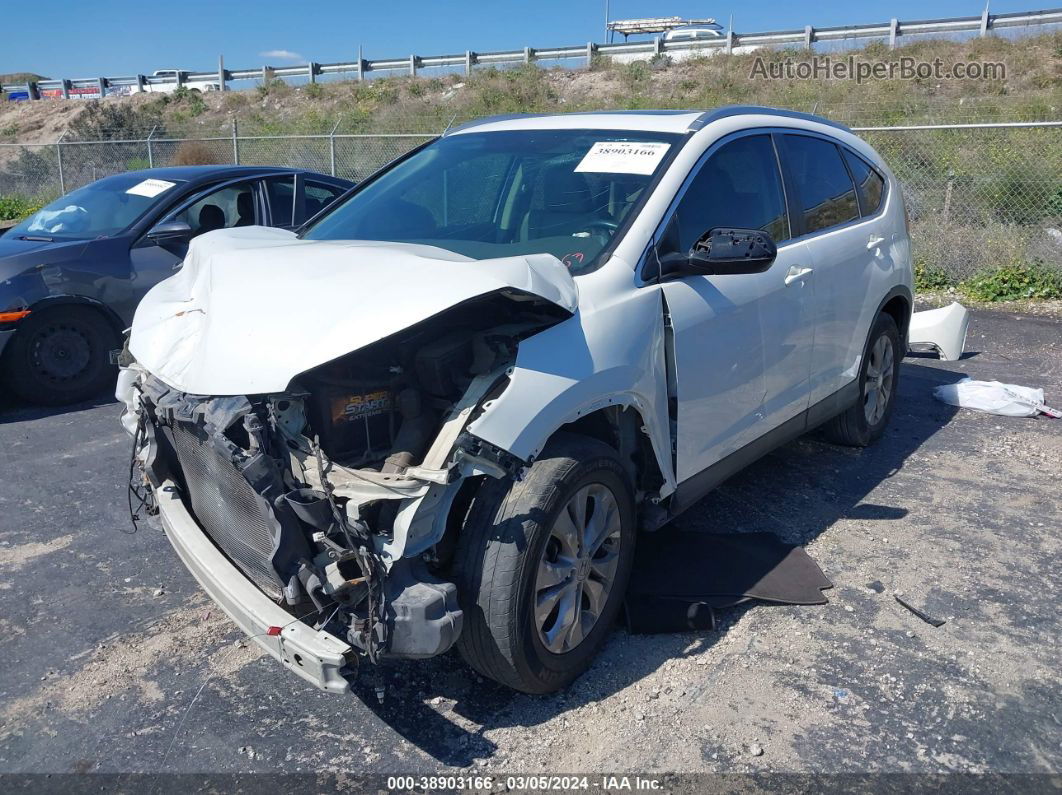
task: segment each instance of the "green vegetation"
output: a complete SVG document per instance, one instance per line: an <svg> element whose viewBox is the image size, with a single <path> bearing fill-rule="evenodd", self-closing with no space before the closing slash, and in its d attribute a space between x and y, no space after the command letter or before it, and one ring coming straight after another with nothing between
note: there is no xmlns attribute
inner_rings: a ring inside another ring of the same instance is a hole
<svg viewBox="0 0 1062 795"><path fill-rule="evenodd" d="M1048 267L1043 263L1036 262L1029 264L1009 265L985 272L959 285L960 291L971 300L988 302L1035 299L1062 299L1062 270Z"/></svg>
<svg viewBox="0 0 1062 795"><path fill-rule="evenodd" d="M46 202L39 199L32 199L19 196L0 196L0 221L19 221L38 211Z"/></svg>

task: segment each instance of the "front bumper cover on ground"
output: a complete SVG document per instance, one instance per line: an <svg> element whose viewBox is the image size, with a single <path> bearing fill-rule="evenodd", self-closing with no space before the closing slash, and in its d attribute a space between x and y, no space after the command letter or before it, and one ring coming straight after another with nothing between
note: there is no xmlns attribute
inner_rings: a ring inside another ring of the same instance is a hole
<svg viewBox="0 0 1062 795"><path fill-rule="evenodd" d="M157 491L159 511L167 537L183 562L205 591L253 641L297 675L321 689L336 693L347 692L350 687L348 677L356 663L352 647L329 633L316 630L296 619L259 590L215 547L187 510L174 483L166 480Z"/></svg>

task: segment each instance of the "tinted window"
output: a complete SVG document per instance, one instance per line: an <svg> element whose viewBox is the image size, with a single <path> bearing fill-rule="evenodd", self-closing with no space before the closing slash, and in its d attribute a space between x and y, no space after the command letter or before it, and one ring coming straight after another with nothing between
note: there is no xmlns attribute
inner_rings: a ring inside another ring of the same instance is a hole
<svg viewBox="0 0 1062 795"><path fill-rule="evenodd" d="M294 175L281 177L273 177L265 180L266 191L269 201L273 224L279 226L290 226L296 224L296 195L294 187Z"/></svg>
<svg viewBox="0 0 1062 795"><path fill-rule="evenodd" d="M804 218L805 232L810 233L857 219L859 215L855 189L836 145L823 139L797 135L786 135L787 158L790 171L797 184Z"/></svg>
<svg viewBox="0 0 1062 795"><path fill-rule="evenodd" d="M305 218L311 218L346 191L342 188L315 182L305 182Z"/></svg>
<svg viewBox="0 0 1062 795"><path fill-rule="evenodd" d="M884 180L874 169L861 158L848 150L844 149L844 155L859 192L861 212L864 216L871 215L879 209L884 191Z"/></svg>
<svg viewBox="0 0 1062 795"><path fill-rule="evenodd" d="M787 212L774 149L769 134L741 137L725 145L710 157L691 182L677 209L668 231L668 249L685 254L709 230L719 227L758 229L768 232L777 243L790 238Z"/></svg>
<svg viewBox="0 0 1062 795"><path fill-rule="evenodd" d="M218 229L254 225L256 221L253 183L246 182L227 186L204 197L177 214L175 220L186 222L191 228L194 236Z"/></svg>

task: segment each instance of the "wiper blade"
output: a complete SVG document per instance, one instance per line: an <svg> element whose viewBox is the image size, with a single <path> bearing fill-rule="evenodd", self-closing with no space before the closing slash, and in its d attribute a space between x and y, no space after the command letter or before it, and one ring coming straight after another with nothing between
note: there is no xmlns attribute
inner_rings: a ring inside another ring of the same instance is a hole
<svg viewBox="0 0 1062 795"><path fill-rule="evenodd" d="M54 238L49 237L45 236L29 235L21 235L18 239L26 241L45 242L54 242Z"/></svg>

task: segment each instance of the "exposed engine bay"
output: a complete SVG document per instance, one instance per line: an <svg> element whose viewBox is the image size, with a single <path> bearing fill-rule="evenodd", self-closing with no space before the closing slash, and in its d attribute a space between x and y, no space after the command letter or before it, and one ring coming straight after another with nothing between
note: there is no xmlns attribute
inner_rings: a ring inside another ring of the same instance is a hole
<svg viewBox="0 0 1062 795"><path fill-rule="evenodd" d="M461 632L462 616L455 585L446 578L454 528L450 509L464 486L466 495L481 477L517 477L528 464L468 433L465 427L506 387L520 340L570 316L565 309L515 289L474 298L406 329L295 377L283 393L210 397L179 392L139 367L126 350L123 378L135 378L128 403L136 423L130 491L150 503L150 491L172 481L206 535L256 586L293 615L344 640L374 662L384 657L422 658L449 650Z"/></svg>

